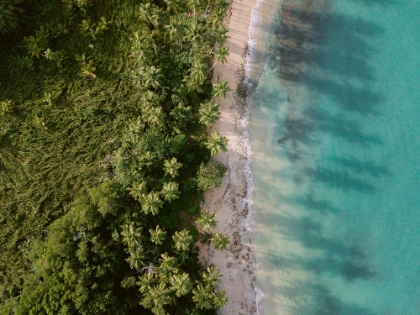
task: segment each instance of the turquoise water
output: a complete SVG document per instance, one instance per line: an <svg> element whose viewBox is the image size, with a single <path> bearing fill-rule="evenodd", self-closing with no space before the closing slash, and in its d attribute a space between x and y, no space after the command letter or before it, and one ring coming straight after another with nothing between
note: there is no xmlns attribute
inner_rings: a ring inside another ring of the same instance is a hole
<svg viewBox="0 0 420 315"><path fill-rule="evenodd" d="M256 89L252 96L250 127L253 172L255 186L253 212L256 221L254 241L256 246L257 283L265 295L259 307L262 314L353 315L420 315L420 106L420 2L413 0L357 0L303 1L284 1L279 8L282 24L274 25L265 61L265 70L255 83Z"/></svg>

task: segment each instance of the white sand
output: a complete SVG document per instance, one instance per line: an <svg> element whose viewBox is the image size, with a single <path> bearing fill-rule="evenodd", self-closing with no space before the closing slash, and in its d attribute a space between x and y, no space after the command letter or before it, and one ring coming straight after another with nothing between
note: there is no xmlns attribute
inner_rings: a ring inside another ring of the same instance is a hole
<svg viewBox="0 0 420 315"><path fill-rule="evenodd" d="M215 250L212 244L201 246L200 257L205 264L213 264L217 266L223 275L218 289L226 291L228 302L224 308L219 310L219 314L233 314L238 315L252 314L255 310L253 303L253 266L254 262L251 255L250 235L244 232L241 226L247 214L244 199L246 195L246 182L242 170L244 155L244 150L241 144L241 136L237 129L237 121L241 116L234 97L236 87L240 79L240 72L243 61L244 50L247 43L252 9L256 5L256 0L234 0L228 13L226 24L229 30L227 34L228 38L225 44L229 49L228 63L215 65L213 82L228 81L231 89L225 100L219 100L221 116L219 121L215 125L212 132L217 131L228 138L227 152L218 155L216 159L228 167L220 188L209 191L205 194L204 210L211 212L216 212L217 227L212 230L213 233L221 232L228 236L231 243L225 251Z"/></svg>

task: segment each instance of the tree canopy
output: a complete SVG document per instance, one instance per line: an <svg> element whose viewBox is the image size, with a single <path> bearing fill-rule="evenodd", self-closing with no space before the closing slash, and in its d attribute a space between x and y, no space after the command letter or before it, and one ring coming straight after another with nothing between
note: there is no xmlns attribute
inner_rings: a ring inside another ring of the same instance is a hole
<svg viewBox="0 0 420 315"><path fill-rule="evenodd" d="M214 284L205 283L204 269L199 263L194 242L199 236L188 208L197 207L202 191L217 184L217 176L210 179L210 185L203 185L201 168L211 165L211 156L226 148L226 140L220 136L207 137L208 126L218 118L218 110L212 98L225 95L225 86L214 92L211 82L213 47L222 47L227 32L222 23L229 2L223 0L212 2L197 0L164 1L98 0L5 0L0 2L0 65L3 71L0 79L0 201L2 205L0 239L0 314L212 314L226 303L223 292L219 292ZM217 49L221 63L228 50ZM212 104L206 112L200 104Z"/></svg>

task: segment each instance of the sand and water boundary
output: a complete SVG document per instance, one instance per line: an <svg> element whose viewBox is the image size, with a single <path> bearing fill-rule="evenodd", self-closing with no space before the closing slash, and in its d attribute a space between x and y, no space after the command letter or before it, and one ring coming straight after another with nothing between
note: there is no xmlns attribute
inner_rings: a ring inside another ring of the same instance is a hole
<svg viewBox="0 0 420 315"><path fill-rule="evenodd" d="M217 64L214 68L213 83L221 81L228 81L231 89L225 100L219 100L221 115L211 132L217 131L228 138L227 152L218 155L215 159L226 165L228 169L223 178L220 188L211 190L205 193L204 210L216 213L217 227L213 228L213 233L222 232L230 238L230 246L223 252L214 249L213 245L202 245L200 249L200 259L206 265L213 264L219 268L223 276L218 289L226 291L227 305L218 311L220 315L234 315L258 314L259 303L263 297L263 293L255 284L255 274L256 262L253 253L252 235L253 231L252 204L254 186L250 167L251 159L251 151L248 130L249 108L245 98L238 96L237 87L253 85L249 79L258 72L258 52L256 47L265 43L268 32L260 27L266 15L272 15L273 9L278 1L262 0L234 0L231 4L225 23L228 29L226 45L229 49L229 55L225 64ZM264 15L264 9L270 12Z"/></svg>

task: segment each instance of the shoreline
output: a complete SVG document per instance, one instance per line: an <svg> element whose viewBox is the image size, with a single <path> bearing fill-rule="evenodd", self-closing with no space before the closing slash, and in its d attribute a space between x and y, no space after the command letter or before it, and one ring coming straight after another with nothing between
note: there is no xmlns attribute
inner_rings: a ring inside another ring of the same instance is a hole
<svg viewBox="0 0 420 315"><path fill-rule="evenodd" d="M228 81L231 91L227 93L226 99L219 99L221 116L212 128L212 132L217 131L228 138L227 151L218 155L214 159L227 166L227 171L223 177L221 186L217 189L213 189L204 193L205 201L203 209L211 213L214 212L217 225L211 232L216 233L223 233L229 237L230 243L225 251L215 250L213 245L200 244L200 260L205 265L213 264L219 268L222 275L218 290L225 291L228 299L226 306L217 312L221 315L234 315L258 314L258 302L262 296L259 290L255 285L255 261L252 251L252 228L253 222L250 209L252 204L253 184L249 165L251 153L247 131L248 115L247 104L244 109L235 95L238 84L244 79L242 73L247 74L250 50L248 46L250 41L250 32L253 9L259 5L260 0L233 0L228 11L225 24L228 30L226 42L224 46L229 48L229 55L225 64L217 64L213 70L213 83L220 81Z"/></svg>

